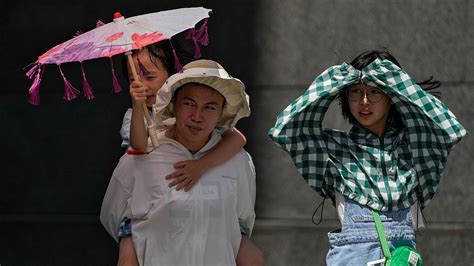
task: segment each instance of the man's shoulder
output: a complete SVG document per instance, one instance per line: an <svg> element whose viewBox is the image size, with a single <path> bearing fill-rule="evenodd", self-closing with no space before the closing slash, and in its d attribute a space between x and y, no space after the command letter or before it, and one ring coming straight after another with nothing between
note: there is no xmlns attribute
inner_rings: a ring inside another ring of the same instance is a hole
<svg viewBox="0 0 474 266"><path fill-rule="evenodd" d="M240 151L235 154L232 158L228 160L228 162L232 161L233 162L246 161L252 160L252 158L250 154L244 149L242 148Z"/></svg>
<svg viewBox="0 0 474 266"><path fill-rule="evenodd" d="M249 168L253 171L255 169L251 155L244 149L241 149L233 158L228 161L228 163L233 164L235 168L236 167L242 169L249 169Z"/></svg>
<svg viewBox="0 0 474 266"><path fill-rule="evenodd" d="M235 155L236 159L241 160L250 160L251 162L252 158L251 155L244 149L243 148Z"/></svg>

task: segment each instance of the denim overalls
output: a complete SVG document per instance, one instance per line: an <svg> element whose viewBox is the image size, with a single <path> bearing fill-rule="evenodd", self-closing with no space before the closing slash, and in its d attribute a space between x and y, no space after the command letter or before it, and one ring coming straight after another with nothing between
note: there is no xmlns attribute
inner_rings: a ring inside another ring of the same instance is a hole
<svg viewBox="0 0 474 266"><path fill-rule="evenodd" d="M383 254L381 248L374 221L370 209L346 198L345 197L344 214L342 228L328 233L330 249L327 255L326 262L328 266L338 265L365 266L368 262L378 260L383 258ZM415 248L415 233L412 224L412 216L409 208L404 210L396 211L380 212L380 215L384 229L385 234L391 250L395 247L403 245L407 245Z"/></svg>

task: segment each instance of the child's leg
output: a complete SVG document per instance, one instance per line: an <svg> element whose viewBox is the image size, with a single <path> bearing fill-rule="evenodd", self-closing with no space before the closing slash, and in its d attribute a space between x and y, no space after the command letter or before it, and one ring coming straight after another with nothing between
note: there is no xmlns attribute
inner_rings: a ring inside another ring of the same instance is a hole
<svg viewBox="0 0 474 266"><path fill-rule="evenodd" d="M119 256L117 266L137 266L139 265L135 250L134 248L133 241L131 236L129 236L121 238L119 245Z"/></svg>
<svg viewBox="0 0 474 266"><path fill-rule="evenodd" d="M242 235L242 238L239 250L236 258L236 262L237 266L263 266L264 264L264 258L262 252L258 249L246 235Z"/></svg>

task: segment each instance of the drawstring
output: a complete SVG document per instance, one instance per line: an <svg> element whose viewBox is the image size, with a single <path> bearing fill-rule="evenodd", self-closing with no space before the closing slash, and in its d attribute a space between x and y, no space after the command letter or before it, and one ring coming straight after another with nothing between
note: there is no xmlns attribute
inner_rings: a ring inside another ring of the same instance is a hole
<svg viewBox="0 0 474 266"><path fill-rule="evenodd" d="M420 231L419 228L419 213L421 213L422 217L421 217L423 221L425 229L427 226L427 221L424 214L419 205L419 201L416 201L417 205L416 212L416 223L415 234L421 236L423 231Z"/></svg>
<svg viewBox="0 0 474 266"><path fill-rule="evenodd" d="M420 208L421 215L422 213L422 218L424 225L425 229L426 227L427 229L428 223L424 214L423 211L422 212ZM421 235L420 236L424 234L420 233L424 231L419 231L418 229L418 225L417 226L417 235ZM417 220L417 224L418 222L418 220ZM418 215L418 211L417 214ZM417 216L417 219L418 219L418 218Z"/></svg>
<svg viewBox="0 0 474 266"><path fill-rule="evenodd" d="M326 198L325 196L322 201L317 207L313 213L312 218L312 220L313 224L318 225L322 222L323 217L324 205ZM321 210L321 214L318 222L315 222L314 218L316 213L321 206L322 206Z"/></svg>
<svg viewBox="0 0 474 266"><path fill-rule="evenodd" d="M420 210L422 214L422 218L424 223L426 226L424 227L427 227L428 223L426 218L423 212L423 211Z"/></svg>
<svg viewBox="0 0 474 266"><path fill-rule="evenodd" d="M420 209L418 201L415 203L418 203L416 206L416 220L415 235L419 235L420 231L419 230L419 207Z"/></svg>

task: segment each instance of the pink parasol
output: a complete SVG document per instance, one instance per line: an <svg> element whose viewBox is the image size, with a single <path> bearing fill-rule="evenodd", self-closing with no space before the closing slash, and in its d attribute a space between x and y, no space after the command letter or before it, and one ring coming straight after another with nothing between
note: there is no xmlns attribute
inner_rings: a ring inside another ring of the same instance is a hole
<svg viewBox="0 0 474 266"><path fill-rule="evenodd" d="M184 8L165 11L125 18L119 13L115 13L113 22L106 24L99 22L96 28L87 32L80 34L69 40L55 46L39 57L32 68L27 72L27 76L31 79L35 77L32 85L29 90L30 97L29 102L34 105L39 105L39 86L41 82L41 77L46 64L57 64L65 84L64 99L69 100L75 99L80 93L67 79L61 69L61 64L69 62L81 62L81 68L83 76L83 94L88 99L94 98L92 89L87 80L82 65L83 61L122 54L126 54L135 80L139 79L137 75L131 54L132 50L141 48L147 45L168 39L171 44L175 58L175 66L179 72L182 68L171 42L171 37L179 33L189 29L188 36L195 44L195 58L200 57L199 44L207 45L207 19L211 10L200 7L194 8ZM121 91L119 83L115 75L115 71L112 64L113 89L115 93ZM155 130L150 126L148 130L154 147L159 146ZM151 126L151 121L147 107L143 104L147 124ZM194 28L197 23L204 19L205 21L199 29Z"/></svg>

